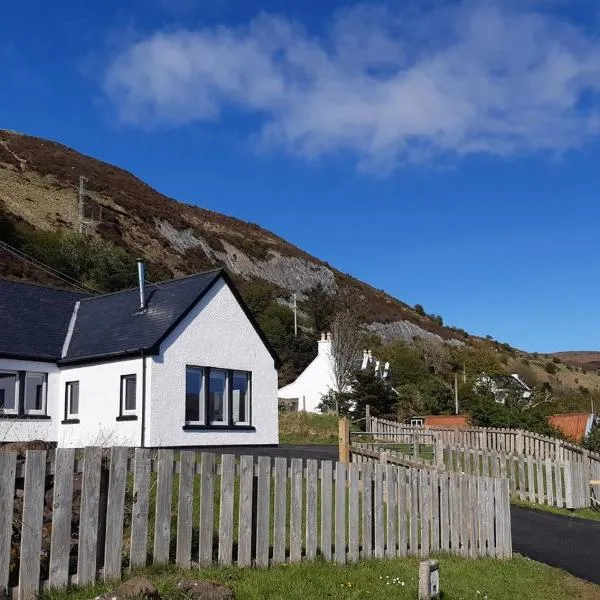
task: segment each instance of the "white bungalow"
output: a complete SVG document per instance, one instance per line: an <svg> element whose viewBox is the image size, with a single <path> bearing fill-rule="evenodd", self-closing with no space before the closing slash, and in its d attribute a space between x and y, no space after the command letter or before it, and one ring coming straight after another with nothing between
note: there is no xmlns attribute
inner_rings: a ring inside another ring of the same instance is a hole
<svg viewBox="0 0 600 600"><path fill-rule="evenodd" d="M147 447L187 447L213 445L271 445L278 444L277 357L226 273L218 270L153 285L145 284L143 263L138 263L139 285L135 289L98 296L93 296L25 283L0 280L0 442L42 440L66 447L125 445Z"/></svg>

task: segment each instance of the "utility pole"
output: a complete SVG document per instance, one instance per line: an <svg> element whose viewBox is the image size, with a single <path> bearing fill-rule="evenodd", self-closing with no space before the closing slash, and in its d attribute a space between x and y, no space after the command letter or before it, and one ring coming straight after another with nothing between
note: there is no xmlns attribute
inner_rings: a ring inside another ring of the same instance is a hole
<svg viewBox="0 0 600 600"><path fill-rule="evenodd" d="M293 296L293 302L294 322L294 332L295 338L297 335L297 300L296 293L294 293Z"/></svg>
<svg viewBox="0 0 600 600"><path fill-rule="evenodd" d="M458 389L458 374L459 373L455 372L454 393L455 391L455 414L457 415L459 414L459 410Z"/></svg>

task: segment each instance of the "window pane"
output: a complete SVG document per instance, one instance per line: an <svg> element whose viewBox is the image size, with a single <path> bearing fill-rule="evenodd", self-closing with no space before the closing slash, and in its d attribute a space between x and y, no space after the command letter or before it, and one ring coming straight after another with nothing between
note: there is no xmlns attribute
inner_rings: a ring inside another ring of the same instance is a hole
<svg viewBox="0 0 600 600"><path fill-rule="evenodd" d="M24 404L25 412L34 411L40 412L44 410L44 402L45 374L41 373L27 373L25 379L25 393Z"/></svg>
<svg viewBox="0 0 600 600"><path fill-rule="evenodd" d="M68 413L71 415L77 415L79 411L79 382L71 382L67 384L68 386L68 396L69 402Z"/></svg>
<svg viewBox="0 0 600 600"><path fill-rule="evenodd" d="M233 421L235 423L244 423L249 422L249 378L248 373L238 372L234 372L232 380Z"/></svg>
<svg viewBox="0 0 600 600"><path fill-rule="evenodd" d="M0 372L0 410L11 411L16 411L17 407L16 403L17 393L16 395L17 381L17 374L10 372Z"/></svg>
<svg viewBox="0 0 600 600"><path fill-rule="evenodd" d="M225 422L226 416L226 400L225 396L226 386L226 372L222 370L211 369L209 379L209 407L210 421L220 423Z"/></svg>
<svg viewBox="0 0 600 600"><path fill-rule="evenodd" d="M124 411L132 411L136 409L136 376L129 376L124 379L124 394L125 398L124 405Z"/></svg>
<svg viewBox="0 0 600 600"><path fill-rule="evenodd" d="M204 423L203 393L203 370L198 368L186 368L186 393L185 418L186 422Z"/></svg>

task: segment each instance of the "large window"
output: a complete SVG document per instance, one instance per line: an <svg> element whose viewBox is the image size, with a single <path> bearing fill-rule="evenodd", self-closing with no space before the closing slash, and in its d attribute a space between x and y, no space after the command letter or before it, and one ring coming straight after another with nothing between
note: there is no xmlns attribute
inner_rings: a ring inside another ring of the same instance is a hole
<svg viewBox="0 0 600 600"><path fill-rule="evenodd" d="M18 414L18 400L19 394L18 390L19 382L19 376L17 372L5 371L0 371L0 414Z"/></svg>
<svg viewBox="0 0 600 600"><path fill-rule="evenodd" d="M205 367L187 366L186 372L185 421L187 426L218 427L238 427L251 425L250 413L251 407L251 375L247 372Z"/></svg>
<svg viewBox="0 0 600 600"><path fill-rule="evenodd" d="M66 382L65 400L66 404L66 419L79 419L79 381Z"/></svg>
<svg viewBox="0 0 600 600"><path fill-rule="evenodd" d="M135 415L136 411L136 374L124 375L121 378L121 415Z"/></svg>
<svg viewBox="0 0 600 600"><path fill-rule="evenodd" d="M45 414L46 408L46 373L31 373L29 372L25 374L24 410L25 415L41 415Z"/></svg>

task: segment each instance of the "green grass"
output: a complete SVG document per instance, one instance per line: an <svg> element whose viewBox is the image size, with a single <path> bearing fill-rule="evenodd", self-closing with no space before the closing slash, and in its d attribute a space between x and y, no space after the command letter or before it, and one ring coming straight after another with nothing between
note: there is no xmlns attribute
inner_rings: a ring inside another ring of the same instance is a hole
<svg viewBox="0 0 600 600"><path fill-rule="evenodd" d="M338 444L338 439L339 420L336 414L318 414L302 412L281 412L279 415L279 426L280 444Z"/></svg>
<svg viewBox="0 0 600 600"><path fill-rule="evenodd" d="M511 500L511 503L515 505L560 515L590 520L600 521L600 509L589 508L579 509L570 509L560 508L543 504L536 504L525 501Z"/></svg>
<svg viewBox="0 0 600 600"><path fill-rule="evenodd" d="M265 569L216 568L186 571L171 567L158 568L154 567L134 572L147 577L155 583L164 600L184 600L185 596L177 588L177 583L183 579L198 578L221 582L234 589L237 600L276 600L365 599L380 600L417 598L418 559L398 559L386 561L372 560L344 567L320 561L281 566ZM600 598L600 587L579 580L559 570L519 557L506 561L483 559L475 561L445 556L440 559L440 581L444 599L513 600L588 600ZM87 600L115 588L102 582L92 587L45 591L41 600Z"/></svg>

